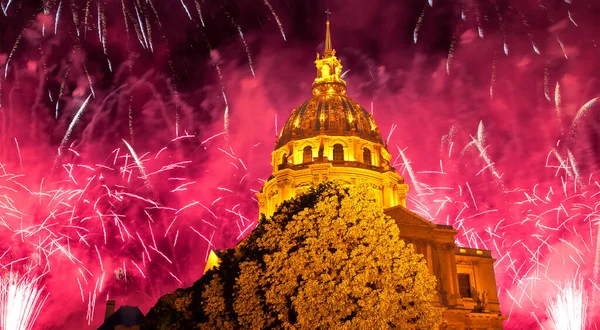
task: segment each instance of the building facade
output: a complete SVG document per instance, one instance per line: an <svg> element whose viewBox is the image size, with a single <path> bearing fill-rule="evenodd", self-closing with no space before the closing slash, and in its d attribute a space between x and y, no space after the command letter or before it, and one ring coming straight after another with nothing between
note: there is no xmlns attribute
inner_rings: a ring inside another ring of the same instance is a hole
<svg viewBox="0 0 600 330"><path fill-rule="evenodd" d="M272 155L272 175L257 194L260 213L271 216L282 202L293 197L320 182L338 180L350 185L359 181L368 183L386 214L395 220L405 241L413 244L416 251L425 257L431 274L436 276L438 285L435 298L438 305L445 308L443 329L501 329L505 317L501 316L493 265L494 261L490 251L455 246L456 231L451 226L437 225L406 209L406 197L409 187L390 164L391 156L383 142L380 132L371 114L347 95L346 84L341 76L342 66L332 46L330 32L330 22L327 21L324 53L316 58L316 78L312 85L312 96L292 112L281 132Z"/></svg>

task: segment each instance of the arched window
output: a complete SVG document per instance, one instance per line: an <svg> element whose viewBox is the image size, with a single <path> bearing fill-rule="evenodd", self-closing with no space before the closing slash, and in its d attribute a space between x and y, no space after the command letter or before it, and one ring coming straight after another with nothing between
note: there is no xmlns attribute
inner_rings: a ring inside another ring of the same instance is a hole
<svg viewBox="0 0 600 330"><path fill-rule="evenodd" d="M303 163L309 163L313 161L312 147L310 146L306 146L303 150Z"/></svg>
<svg viewBox="0 0 600 330"><path fill-rule="evenodd" d="M287 158L287 154L284 153L282 157L281 164L283 165L287 165L288 160Z"/></svg>
<svg viewBox="0 0 600 330"><path fill-rule="evenodd" d="M364 148L363 151L363 157L364 163L369 164L367 165L372 165L372 159L371 152L368 148Z"/></svg>
<svg viewBox="0 0 600 330"><path fill-rule="evenodd" d="M340 144L335 144L333 147L333 160L336 161L343 161L344 159L344 153L343 146Z"/></svg>

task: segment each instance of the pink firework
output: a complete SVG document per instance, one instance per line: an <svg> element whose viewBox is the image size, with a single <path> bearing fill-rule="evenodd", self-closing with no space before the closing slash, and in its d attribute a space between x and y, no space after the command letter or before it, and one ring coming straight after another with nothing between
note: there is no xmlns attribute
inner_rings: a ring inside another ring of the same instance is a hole
<svg viewBox="0 0 600 330"><path fill-rule="evenodd" d="M233 189L239 190L248 174L244 174L236 187L204 187L189 176L192 161L181 158L176 151L177 145L196 138L190 134L172 140L170 144L153 154L139 154L126 142L107 156L104 163L83 163L83 156L73 149L67 148L54 172L38 181L22 174L10 173L7 165L3 165L0 177L0 233L2 237L0 265L7 279L3 281L1 307L4 317L4 329L30 329L39 313L41 326L66 326L46 314L38 299L42 291L46 293L48 313L60 306L84 315L89 326L102 311L96 304L108 298L139 304L145 308L162 295L177 287L189 285L202 274L202 266L210 251L233 239L238 239L252 229L255 223L245 216L246 206L238 202ZM238 233L222 230L223 221L237 223ZM199 143L202 148L219 138L218 134ZM13 269L30 275L18 277ZM236 158L231 148L226 156ZM28 280L35 271L35 280ZM240 173L246 172L240 164ZM65 280L72 285L65 286Z"/></svg>
<svg viewBox="0 0 600 330"><path fill-rule="evenodd" d="M598 273L599 248L598 243L598 229L600 225L600 184L594 178L594 172L584 174L578 168L577 162L570 150L553 149L548 151L546 162L540 164L537 176L541 181L525 185L496 165L490 156L491 144L487 143L483 126L480 122L478 133L465 145L456 145L456 140L460 140L460 133L452 132L444 137L438 170L413 172L414 165L405 156L397 161L403 172L407 173L414 185L418 185L418 194L408 199L412 209L435 222L450 225L460 231L457 237L457 244L492 250L496 259L495 266L503 312L510 316L506 326L517 327L513 322L522 322L526 317L539 325L551 322L579 322L581 330L586 324L586 310L591 319L599 316L594 307L595 301L580 300L577 306L571 306L579 311L579 316L558 313L565 299L575 299L574 294L596 296L600 293ZM567 282L569 278L583 278L575 290L573 285L562 287L559 283ZM554 301L549 309L544 308L550 292Z"/></svg>
<svg viewBox="0 0 600 330"><path fill-rule="evenodd" d="M292 110L308 98L315 70L312 61L323 40L324 3L260 1L52 0L0 0L0 259L0 274L7 276L11 271L40 289L43 306L36 321L40 327L81 329L99 324L105 299L116 299L118 304L140 305L144 313L163 294L190 284L200 276L208 249L231 247L254 228L257 210L254 195L271 172L269 161L275 137ZM496 259L496 274L506 329L551 327L553 322L545 304L564 292L562 284L579 277L588 299L587 326L599 321L600 287L599 197L600 131L599 118L598 3L590 0L389 1L351 2L330 0L333 42L343 61L350 96L370 108L409 186L409 207L429 219L457 227L459 244L491 249Z"/></svg>

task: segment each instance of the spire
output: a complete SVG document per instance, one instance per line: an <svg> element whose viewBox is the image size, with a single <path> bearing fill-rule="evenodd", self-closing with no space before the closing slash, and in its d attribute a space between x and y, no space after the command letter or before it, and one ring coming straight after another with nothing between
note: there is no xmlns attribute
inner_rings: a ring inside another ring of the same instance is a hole
<svg viewBox="0 0 600 330"><path fill-rule="evenodd" d="M317 72L317 76L313 84L313 93L314 95L322 93L332 94L336 93L345 94L346 90L345 83L341 77L342 69L341 61L336 57L336 53L332 46L330 30L330 24L329 15L332 13L328 10L324 11L327 15L326 28L325 45L322 57L318 53L315 61Z"/></svg>
<svg viewBox="0 0 600 330"><path fill-rule="evenodd" d="M329 17L331 13L328 9L324 12L327 14L326 29L325 47L324 52L324 57L329 57L334 54L333 53L330 30L330 22Z"/></svg>

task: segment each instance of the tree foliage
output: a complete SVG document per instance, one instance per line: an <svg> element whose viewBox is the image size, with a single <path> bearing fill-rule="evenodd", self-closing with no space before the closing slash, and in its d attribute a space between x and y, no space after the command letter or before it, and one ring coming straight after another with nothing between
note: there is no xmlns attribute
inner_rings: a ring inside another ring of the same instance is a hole
<svg viewBox="0 0 600 330"><path fill-rule="evenodd" d="M188 291L190 301L178 297L162 298L155 308L148 314L148 325L152 328L180 328L186 324L202 329L261 329L272 328L305 329L321 328L326 329L431 329L441 322L441 310L432 305L435 288L435 277L429 274L427 266L422 257L400 239L398 227L377 204L366 185L357 185L347 189L338 183L324 183L304 194L283 203L271 218L263 217L253 232L233 249L225 252L221 257L221 267L210 271ZM166 312L170 303L172 308Z"/></svg>

